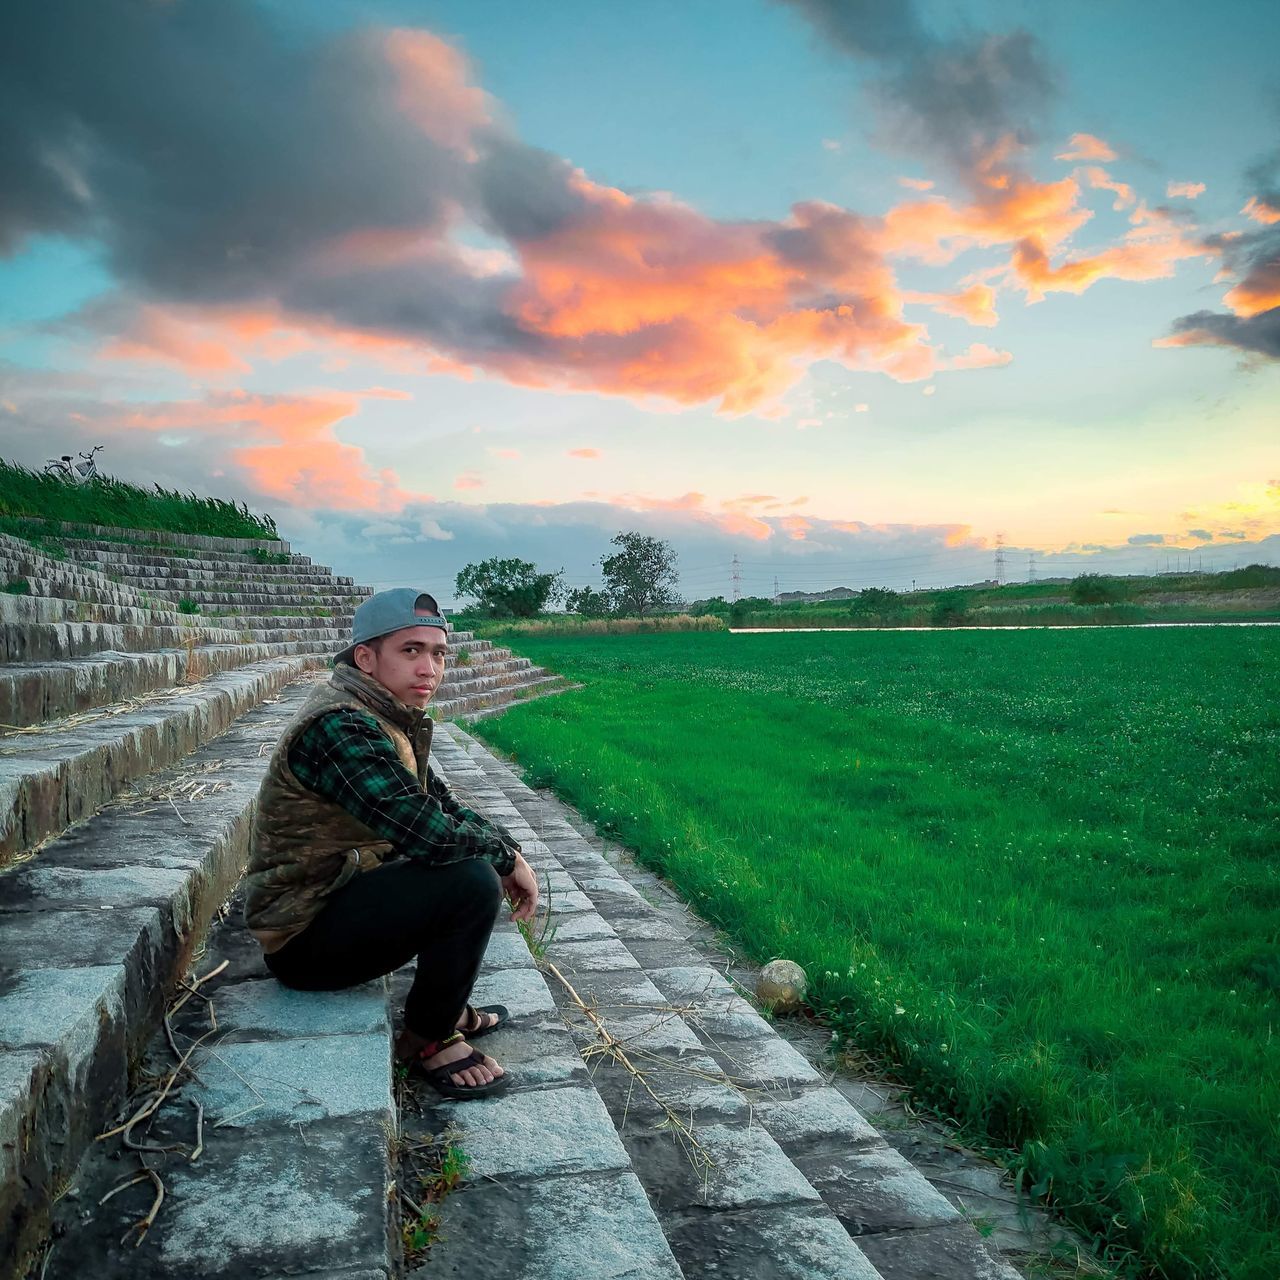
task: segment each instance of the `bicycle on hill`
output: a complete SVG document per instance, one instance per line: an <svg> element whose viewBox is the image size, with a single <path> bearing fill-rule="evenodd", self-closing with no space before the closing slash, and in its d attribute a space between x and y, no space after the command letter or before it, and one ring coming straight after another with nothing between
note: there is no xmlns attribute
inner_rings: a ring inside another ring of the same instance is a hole
<svg viewBox="0 0 1280 1280"><path fill-rule="evenodd" d="M100 445L87 452L80 452L78 461L71 455L63 455L58 459L49 459L43 470L45 475L51 475L71 483L80 484L96 478L100 475L94 455L105 447Z"/></svg>

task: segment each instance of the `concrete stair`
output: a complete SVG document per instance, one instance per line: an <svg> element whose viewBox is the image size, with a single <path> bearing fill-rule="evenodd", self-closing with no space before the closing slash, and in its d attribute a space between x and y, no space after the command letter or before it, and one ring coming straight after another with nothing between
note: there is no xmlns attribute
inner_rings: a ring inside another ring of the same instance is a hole
<svg viewBox="0 0 1280 1280"><path fill-rule="evenodd" d="M146 1056L167 1001L201 949L218 941L217 915L242 874L257 787L279 729L349 634L351 612L371 592L273 541L249 542L97 529L87 536L32 526L43 546L0 534L0 640L0 1278L20 1274L47 1236L52 1208L94 1137L157 1061ZM342 1129L353 1114L348 1077L333 1075L331 1152L367 1191L370 1175L387 1176L391 1116L386 992L348 998L360 1030L334 1029L330 1009L298 1048L312 1055L341 1051L344 1073L356 1062L365 1087L357 1135ZM211 1114L231 1115L221 1102L255 1053L283 1055L278 987L250 981L235 1001L227 997L217 1050L200 1068ZM460 631L451 638L462 661L441 686L442 710L463 711L523 695L525 685L558 683L505 650ZM379 1193L360 1220L369 1229L353 1259L386 1275L393 1265L386 1195ZM254 1124L294 1125L315 1108L305 1100L299 1114L251 1103ZM252 1187L253 1153L245 1151L246 1166L228 1167L227 1201ZM255 1238L253 1263L224 1274L281 1274L261 1262L267 1232ZM288 1185L303 1186L314 1162L300 1155ZM324 1092L314 1071L296 1097ZM230 928L233 946L245 943L242 929ZM379 1263L367 1246L380 1239Z"/></svg>

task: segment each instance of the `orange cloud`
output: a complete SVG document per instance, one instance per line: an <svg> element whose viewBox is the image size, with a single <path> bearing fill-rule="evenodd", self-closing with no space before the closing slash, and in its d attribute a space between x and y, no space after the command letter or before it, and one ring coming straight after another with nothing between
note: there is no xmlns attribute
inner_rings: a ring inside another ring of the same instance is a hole
<svg viewBox="0 0 1280 1280"><path fill-rule="evenodd" d="M722 503L722 507L729 510L746 511L762 506L777 505L779 500L775 495L767 494L747 494L734 499L727 500Z"/></svg>
<svg viewBox="0 0 1280 1280"><path fill-rule="evenodd" d="M1171 277L1177 263L1188 258L1212 256L1214 251L1199 240L1189 235L1165 215L1141 206L1130 216L1135 225L1119 244L1093 254L1052 265L1044 245L1032 237L1016 245L1011 265L1012 274L1032 302L1041 301L1047 292L1081 293L1102 279L1144 281Z"/></svg>
<svg viewBox="0 0 1280 1280"><path fill-rule="evenodd" d="M919 191L926 191L930 190L934 187L935 183L931 180L916 179L908 177L899 177L898 181L900 185L906 188Z"/></svg>
<svg viewBox="0 0 1280 1280"><path fill-rule="evenodd" d="M425 134L441 146L473 159L472 136L476 130L490 123L492 118L489 97L483 90L469 83L469 69L465 58L457 49L426 30L401 28L380 34L382 52L393 73L397 106Z"/></svg>
<svg viewBox="0 0 1280 1280"><path fill-rule="evenodd" d="M996 290L984 284L976 284L958 293L911 293L903 295L906 301L924 303L930 306L938 313L962 319L975 326L990 327L998 324L998 315L995 309Z"/></svg>
<svg viewBox="0 0 1280 1280"><path fill-rule="evenodd" d="M758 541L768 541L773 535L773 529L765 522L745 514L732 512L710 517L717 527L728 534L745 537Z"/></svg>
<svg viewBox="0 0 1280 1280"><path fill-rule="evenodd" d="M792 540L801 541L805 540L807 534L813 526L812 521L802 516L789 516L782 518L779 522L780 526L784 529Z"/></svg>
<svg viewBox="0 0 1280 1280"><path fill-rule="evenodd" d="M331 372L343 369L356 357L377 363L392 372L406 374L445 373L467 377L471 369L455 361L432 353L408 337L340 327L320 318L288 314L272 304L245 308L141 305L131 308L117 320L118 334L97 349L100 358L155 364L176 368L196 379L220 381L250 371L255 358L276 362L304 353L318 354ZM399 393L387 393L386 398L395 398Z"/></svg>
<svg viewBox="0 0 1280 1280"><path fill-rule="evenodd" d="M981 199L959 205L940 197L898 205L885 214L880 244L886 253L911 256L933 264L943 265L967 249L1011 244L1032 235L1048 246L1058 246L1094 215L1078 203L1080 187L1074 178L1043 184L1016 172L1005 173L1005 185L985 191Z"/></svg>
<svg viewBox="0 0 1280 1280"><path fill-rule="evenodd" d="M1136 202L1136 196L1132 187L1127 184L1116 180L1104 169L1092 165L1082 170L1091 188L1110 191L1117 197L1112 206L1114 210L1118 211L1131 206Z"/></svg>
<svg viewBox="0 0 1280 1280"><path fill-rule="evenodd" d="M1197 199L1206 189L1206 184L1202 182L1197 183L1189 182L1177 182L1171 181L1167 184L1166 191L1167 198L1176 198Z"/></svg>
<svg viewBox="0 0 1280 1280"><path fill-rule="evenodd" d="M1265 197L1252 196L1240 212L1256 221L1265 224L1272 224L1280 222L1280 206Z"/></svg>
<svg viewBox="0 0 1280 1280"><path fill-rule="evenodd" d="M1056 159L1064 161L1088 161L1109 162L1118 159L1115 151L1102 139L1087 133L1075 133L1070 138L1067 150L1057 155Z"/></svg>
<svg viewBox="0 0 1280 1280"><path fill-rule="evenodd" d="M492 456L506 460L516 460L522 457L521 451L513 448L501 448L491 447L486 450Z"/></svg>
<svg viewBox="0 0 1280 1280"><path fill-rule="evenodd" d="M760 542L772 537L774 532L769 524L740 510L714 512L707 509L705 495L694 490L674 498L662 498L632 494L619 494L608 499L611 505L634 511L676 513L701 524L735 536L744 536Z"/></svg>
<svg viewBox="0 0 1280 1280"><path fill-rule="evenodd" d="M969 370L1004 366L1012 362L1013 357L1010 352L993 348L984 343L972 343L965 353L950 358L946 363L946 368L952 370Z"/></svg>
<svg viewBox="0 0 1280 1280"><path fill-rule="evenodd" d="M1280 257L1274 257L1269 261L1259 263L1250 270L1246 278L1226 293L1223 301L1237 316L1252 317L1280 305Z"/></svg>
<svg viewBox="0 0 1280 1280"><path fill-rule="evenodd" d="M195 374L231 375L250 372L252 366L233 349L219 325L202 323L197 319L186 321L160 307L143 305L138 308L129 331L106 342L98 352L103 358L170 365Z"/></svg>
<svg viewBox="0 0 1280 1280"><path fill-rule="evenodd" d="M464 491L482 488L485 482L483 478L473 472L468 472L459 475L454 479L453 486L456 490Z"/></svg>
<svg viewBox="0 0 1280 1280"><path fill-rule="evenodd" d="M587 447L577 448L567 451L567 456L578 459L591 460L600 459L603 455L599 449Z"/></svg>
<svg viewBox="0 0 1280 1280"><path fill-rule="evenodd" d="M402 491L392 471L371 472L361 448L340 442L333 433L336 424L358 412L359 402L353 397L273 397L225 391L203 400L151 405L131 410L116 419L121 428L156 433L179 432L212 436L226 446L230 463L244 470L248 483L262 496L294 505L346 510L398 510L410 501L424 496Z"/></svg>
<svg viewBox="0 0 1280 1280"><path fill-rule="evenodd" d="M968 525L959 525L951 528L944 536L944 545L949 548L955 548L969 546L982 548L986 546L986 539L973 534L972 527Z"/></svg>
<svg viewBox="0 0 1280 1280"><path fill-rule="evenodd" d="M373 386L351 393L362 399L366 398L381 399L399 401L411 401L415 398L411 392L401 389L389 388L378 386Z"/></svg>
<svg viewBox="0 0 1280 1280"><path fill-rule="evenodd" d="M583 202L579 216L555 232L519 246L523 277L508 299L523 328L547 338L573 343L574 363L590 389L694 403L719 398L721 411L735 414L774 404L814 360L828 358L852 368L877 370L904 381L927 375L935 358L924 327L904 322L894 276L863 220L833 206L813 202L796 206L785 223L720 224L668 198L640 200L577 176L574 187ZM578 381L570 368L552 385Z"/></svg>

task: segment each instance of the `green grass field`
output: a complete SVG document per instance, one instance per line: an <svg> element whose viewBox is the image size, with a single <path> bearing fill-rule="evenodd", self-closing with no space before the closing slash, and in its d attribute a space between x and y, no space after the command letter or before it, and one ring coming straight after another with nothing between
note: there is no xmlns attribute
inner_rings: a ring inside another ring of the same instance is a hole
<svg viewBox="0 0 1280 1280"><path fill-rule="evenodd" d="M785 954L809 970L814 1003L845 1041L889 1062L922 1100L980 1135L1133 1274L1266 1280L1280 1276L1280 1005L1280 630L1194 629L761 635L690 634L517 641L532 660L587 684L584 690L514 708L478 731L633 847L758 961Z"/></svg>

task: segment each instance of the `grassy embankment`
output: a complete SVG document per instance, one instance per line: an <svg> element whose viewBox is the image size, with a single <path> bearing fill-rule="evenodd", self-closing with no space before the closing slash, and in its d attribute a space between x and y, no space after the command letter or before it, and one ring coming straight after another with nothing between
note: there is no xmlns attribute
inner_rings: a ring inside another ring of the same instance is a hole
<svg viewBox="0 0 1280 1280"><path fill-rule="evenodd" d="M1268 629L753 636L691 635L519 641L521 652L587 686L481 723L479 731L633 847L758 961L785 954L809 970L813 1002L848 1043L890 1063L921 1099L983 1138L1133 1274L1262 1280L1280 1276L1280 1043L1276 1039L1280 969L1280 769L1280 634Z"/></svg>
<svg viewBox="0 0 1280 1280"><path fill-rule="evenodd" d="M809 628L955 625L990 626L1040 626L1127 625L1156 622L1280 620L1280 567L1256 565L1218 573L1175 574L1111 578L1117 598L1111 603L1074 603L1070 584L1043 582L901 593L891 614L868 612L857 599L787 603L776 606L763 602L748 602L732 615L734 627L781 628Z"/></svg>
<svg viewBox="0 0 1280 1280"><path fill-rule="evenodd" d="M58 533L43 522L53 521L214 536L257 539L279 538L272 517L250 512L247 505L216 498L206 498L160 488L146 489L104 476L80 485L26 469L0 459L0 531L41 542L56 551Z"/></svg>

